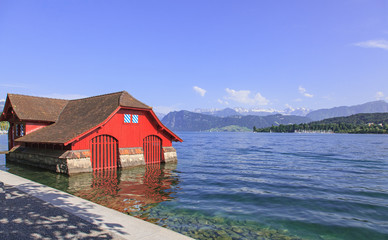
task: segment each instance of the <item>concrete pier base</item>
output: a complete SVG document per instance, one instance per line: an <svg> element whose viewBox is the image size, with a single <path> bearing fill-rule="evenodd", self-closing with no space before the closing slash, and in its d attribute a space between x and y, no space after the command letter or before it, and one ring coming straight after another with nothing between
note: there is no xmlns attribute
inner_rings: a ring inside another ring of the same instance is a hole
<svg viewBox="0 0 388 240"><path fill-rule="evenodd" d="M163 147L164 161L165 162L167 163L172 162L177 162L177 153L175 148L171 147Z"/></svg>
<svg viewBox="0 0 388 240"><path fill-rule="evenodd" d="M61 150L41 149L27 148L22 146L14 147L14 148L6 154L7 161L25 164L46 169L53 171L70 175L75 173L92 172L93 170L90 158L90 150ZM145 165L144 153L142 147L138 147L134 148L120 148L119 151L118 167L123 168ZM171 147L163 147L163 151L162 162L168 163L177 162L177 154L175 148Z"/></svg>
<svg viewBox="0 0 388 240"><path fill-rule="evenodd" d="M144 150L140 147L136 148L121 148L120 151L120 167L124 168L129 167L137 166L146 164L145 161L143 151Z"/></svg>

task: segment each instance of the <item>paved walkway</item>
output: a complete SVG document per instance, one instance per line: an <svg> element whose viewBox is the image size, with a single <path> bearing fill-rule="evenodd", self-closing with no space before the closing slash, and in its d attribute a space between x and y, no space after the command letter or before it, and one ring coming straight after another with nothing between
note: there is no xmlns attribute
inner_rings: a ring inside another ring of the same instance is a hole
<svg viewBox="0 0 388 240"><path fill-rule="evenodd" d="M116 239L153 239L157 240L162 239L190 239L190 238L175 232L116 211L91 202L60 191L28 180L0 170L0 239Z"/></svg>

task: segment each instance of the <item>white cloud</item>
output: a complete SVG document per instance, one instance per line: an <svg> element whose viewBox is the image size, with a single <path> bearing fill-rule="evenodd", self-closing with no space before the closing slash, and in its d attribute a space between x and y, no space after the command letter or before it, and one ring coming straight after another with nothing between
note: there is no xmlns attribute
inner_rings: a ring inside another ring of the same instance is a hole
<svg viewBox="0 0 388 240"><path fill-rule="evenodd" d="M306 89L301 86L300 85L298 89L301 94L305 93L306 91Z"/></svg>
<svg viewBox="0 0 388 240"><path fill-rule="evenodd" d="M375 98L378 100L384 100L388 101L388 96L385 96L385 94L383 92L379 91L377 93L376 91Z"/></svg>
<svg viewBox="0 0 388 240"><path fill-rule="evenodd" d="M290 105L288 103L286 104L285 105L286 108L291 110L292 111L296 109L294 108Z"/></svg>
<svg viewBox="0 0 388 240"><path fill-rule="evenodd" d="M219 99L217 100L220 104L229 105L229 102L228 101L224 101L224 100Z"/></svg>
<svg viewBox="0 0 388 240"><path fill-rule="evenodd" d="M6 100L4 99L0 99L0 103L5 103Z"/></svg>
<svg viewBox="0 0 388 240"><path fill-rule="evenodd" d="M256 93L253 97L249 96L251 95L251 91L247 90L238 90L238 91L231 89L227 88L225 89L228 95L224 98L227 100L231 100L239 103L251 105L267 105L269 102L269 100L262 96L260 93Z"/></svg>
<svg viewBox="0 0 388 240"><path fill-rule="evenodd" d="M388 50L388 41L386 40L370 40L368 41L355 43L354 45L359 47L368 48L380 48L386 50Z"/></svg>
<svg viewBox="0 0 388 240"><path fill-rule="evenodd" d="M205 96L203 95L205 95L207 91L206 90L201 88L197 86L195 86L194 85L193 90L203 97Z"/></svg>
<svg viewBox="0 0 388 240"><path fill-rule="evenodd" d="M306 92L306 89L301 86L299 86L298 91L299 89L299 93L306 97L311 98L315 95L313 95L311 94Z"/></svg>
<svg viewBox="0 0 388 240"><path fill-rule="evenodd" d="M384 93L380 91L378 92L377 92L375 96L377 100L380 100L384 98Z"/></svg>

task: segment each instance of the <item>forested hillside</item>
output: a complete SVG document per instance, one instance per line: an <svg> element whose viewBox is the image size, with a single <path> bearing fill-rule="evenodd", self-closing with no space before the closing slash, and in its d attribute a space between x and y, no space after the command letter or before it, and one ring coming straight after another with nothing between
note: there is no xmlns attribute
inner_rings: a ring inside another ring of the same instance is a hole
<svg viewBox="0 0 388 240"><path fill-rule="evenodd" d="M350 106L346 106L336 107L328 109L321 109L313 111L307 114L306 116L314 121L317 121L330 118L337 117L343 117L350 116L355 114L364 113L381 113L388 112L388 103L382 100L378 101L370 102L358 105Z"/></svg>
<svg viewBox="0 0 388 240"><path fill-rule="evenodd" d="M300 124L284 125L274 126L266 128L259 128L254 127L254 131L259 132L322 132L345 133L377 133L379 134L384 133L384 134L388 133L388 113L373 113L369 114L358 114L347 117L339 117L327 119L320 121L313 122L305 124Z"/></svg>
<svg viewBox="0 0 388 240"><path fill-rule="evenodd" d="M326 119L320 121L314 122L313 123L325 124L334 123L345 123L357 125L367 124L371 123L378 124L388 124L388 112L386 113L365 113L357 114L346 117L338 117Z"/></svg>
<svg viewBox="0 0 388 240"><path fill-rule="evenodd" d="M230 126L237 126L252 129L253 126L262 127L260 128L267 127L274 125L285 124L297 124L301 123L310 122L311 120L305 117L297 116L287 116L278 114L274 115L264 116L240 116L220 117L186 111L181 111L177 112L171 112L162 119L163 124L170 129L174 131L207 131L213 129L218 129Z"/></svg>

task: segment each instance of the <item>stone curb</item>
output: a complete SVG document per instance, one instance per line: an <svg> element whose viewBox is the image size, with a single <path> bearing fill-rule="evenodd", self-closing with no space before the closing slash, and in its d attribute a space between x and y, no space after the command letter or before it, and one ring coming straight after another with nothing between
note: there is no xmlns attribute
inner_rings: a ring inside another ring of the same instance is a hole
<svg viewBox="0 0 388 240"><path fill-rule="evenodd" d="M66 193L52 188L23 178L4 171L0 170L0 182L14 187L32 196L49 203L56 207L60 208L87 221L113 233L113 234L126 239L137 239L152 240L169 239L173 240L188 239L193 239L179 233L136 218L106 207L94 203Z"/></svg>

